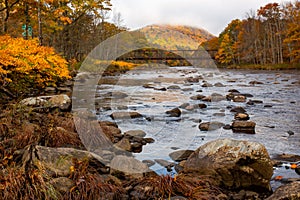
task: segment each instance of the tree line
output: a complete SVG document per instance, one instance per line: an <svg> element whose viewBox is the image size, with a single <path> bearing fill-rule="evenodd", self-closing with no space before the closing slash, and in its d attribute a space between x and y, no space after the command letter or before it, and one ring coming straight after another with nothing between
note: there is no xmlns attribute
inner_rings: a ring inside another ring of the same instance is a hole
<svg viewBox="0 0 300 200"><path fill-rule="evenodd" d="M256 11L250 11L247 15L246 19L241 20L237 19L231 21L220 35L202 44L201 46L208 50L216 50L214 54L212 55L219 64L226 65L255 64L259 65L278 64L290 63L299 64L300 62L300 2L297 0L294 2L290 2L280 5L277 3L270 3L260 8Z"/></svg>
<svg viewBox="0 0 300 200"><path fill-rule="evenodd" d="M122 31L126 30L126 28L122 27L120 21L116 21L115 23L109 23L108 20L112 5L111 6L110 0L79 0L75 1L71 0L0 0L0 35L4 35L8 34L12 37L17 38L23 37L25 39L34 38L38 38L40 45L54 47L56 51L64 55L67 60L76 60L77 62L83 60L88 53L98 44L105 39ZM116 20L120 20L120 14L113 18Z"/></svg>

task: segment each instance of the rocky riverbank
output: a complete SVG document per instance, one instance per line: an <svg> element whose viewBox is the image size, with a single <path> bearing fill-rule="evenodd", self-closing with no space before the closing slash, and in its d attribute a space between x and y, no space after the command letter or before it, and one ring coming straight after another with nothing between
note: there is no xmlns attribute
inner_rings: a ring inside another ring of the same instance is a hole
<svg viewBox="0 0 300 200"><path fill-rule="evenodd" d="M71 112L71 95L72 83L66 83L65 87L55 88L48 88L42 96L22 100L18 104L4 105L0 117L0 146L1 154L0 195L1 199L175 199L292 199L300 199L300 183L298 179L290 179L286 180L282 177L273 177L273 168L283 166L285 160L294 163L299 163L300 156L282 155L272 161L265 147L260 143L241 140L219 139L206 143L193 150L175 150L170 156L174 162L159 159L138 161L133 155L142 151L144 146L157 142L153 138L147 137L147 133L141 130L131 130L122 132L117 123L109 121L99 121L94 119L80 122L83 126L89 123L97 123L112 145L109 149L97 149L92 152L86 150L77 132L74 122L74 117ZM225 100L250 104L260 104L261 102L250 100L246 100L249 94L243 94L236 90L232 90L225 96L218 94L191 96L195 101L203 101L203 103L185 104L164 112L169 117L179 117L185 112L193 112L198 109L207 109L205 102ZM241 107L230 107L231 112L235 113L232 125L218 122L200 122L198 128L202 131L210 131L221 128L230 129L235 132L255 134L255 122L251 121L245 109ZM111 119L125 120L129 118L145 118L145 116L137 112L120 112L111 113ZM169 171L176 170L176 174L159 175L150 169L154 163L158 163ZM275 191L271 190L270 183L274 179L285 183ZM299 172L299 166L284 166ZM123 94L118 93L119 98L124 98ZM193 78L188 81L197 81ZM167 89L177 89L173 87Z"/></svg>

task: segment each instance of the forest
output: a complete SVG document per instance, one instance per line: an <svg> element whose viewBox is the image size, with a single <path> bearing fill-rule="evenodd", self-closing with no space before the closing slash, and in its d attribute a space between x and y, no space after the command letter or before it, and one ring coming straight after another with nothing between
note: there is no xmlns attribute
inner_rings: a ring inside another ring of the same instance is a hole
<svg viewBox="0 0 300 200"><path fill-rule="evenodd" d="M277 3L270 3L260 8L256 11L251 11L246 14L246 20L235 19L231 21L220 35L202 44L201 46L208 50L216 50L213 56L220 65L241 65L245 64L262 65L275 65L292 64L299 67L300 59L300 4L299 0L294 2L284 3L282 6Z"/></svg>

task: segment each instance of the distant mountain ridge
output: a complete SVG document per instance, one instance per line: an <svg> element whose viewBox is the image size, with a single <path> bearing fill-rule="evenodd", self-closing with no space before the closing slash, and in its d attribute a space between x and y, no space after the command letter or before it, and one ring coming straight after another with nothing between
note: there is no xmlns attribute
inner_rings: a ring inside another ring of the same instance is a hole
<svg viewBox="0 0 300 200"><path fill-rule="evenodd" d="M215 36L203 29L189 26L181 25L150 25L140 29L139 31L145 34L145 36L149 42L153 44L156 48L172 50L191 50L198 49L199 45L203 42L209 40Z"/></svg>

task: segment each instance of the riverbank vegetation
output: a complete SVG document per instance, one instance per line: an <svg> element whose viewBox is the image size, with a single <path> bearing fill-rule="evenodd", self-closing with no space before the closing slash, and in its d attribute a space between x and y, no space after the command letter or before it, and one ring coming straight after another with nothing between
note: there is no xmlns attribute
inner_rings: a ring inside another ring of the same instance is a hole
<svg viewBox="0 0 300 200"><path fill-rule="evenodd" d="M232 20L220 35L202 44L201 46L208 50L213 50L211 55L217 62L220 66L240 66L236 68L267 69L280 69L299 68L300 62L300 1L296 1L292 3L291 2L280 5L277 3L270 3L260 8L256 11L250 11L247 15L246 19L241 20L239 19Z"/></svg>

